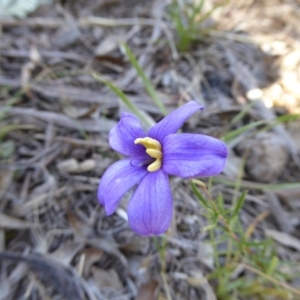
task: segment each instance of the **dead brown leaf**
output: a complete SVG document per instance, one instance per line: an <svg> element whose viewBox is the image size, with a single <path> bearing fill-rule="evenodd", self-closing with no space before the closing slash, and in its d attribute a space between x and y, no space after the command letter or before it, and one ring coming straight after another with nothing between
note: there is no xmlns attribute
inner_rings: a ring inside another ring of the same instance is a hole
<svg viewBox="0 0 300 300"><path fill-rule="evenodd" d="M100 288L109 288L107 287L113 288L117 290L122 289L123 286L115 269L104 270L100 269L97 267L93 266L91 270L92 273L95 280Z"/></svg>
<svg viewBox="0 0 300 300"><path fill-rule="evenodd" d="M156 292L157 290L158 285L157 281L153 280L152 280L147 283L142 285L139 290L137 295L136 300L156 300L157 298Z"/></svg>
<svg viewBox="0 0 300 300"><path fill-rule="evenodd" d="M51 256L57 260L62 264L67 266L68 265L69 265L78 252L84 247L84 243L80 242L70 241L66 241L63 245L50 254L52 255Z"/></svg>
<svg viewBox="0 0 300 300"><path fill-rule="evenodd" d="M83 255L85 255L85 262L83 270L83 276L86 278L90 272L92 265L100 260L103 255L103 251L99 249L95 248L87 248L82 251Z"/></svg>
<svg viewBox="0 0 300 300"><path fill-rule="evenodd" d="M14 217L12 217L11 216L1 213L0 213L0 227L8 229L15 229L20 230L32 228L40 226L37 224L30 223Z"/></svg>

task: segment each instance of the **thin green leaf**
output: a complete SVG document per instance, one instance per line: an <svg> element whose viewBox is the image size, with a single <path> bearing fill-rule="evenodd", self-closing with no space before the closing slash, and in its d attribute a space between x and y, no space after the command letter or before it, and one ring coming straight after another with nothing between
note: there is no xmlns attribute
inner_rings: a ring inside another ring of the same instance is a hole
<svg viewBox="0 0 300 300"><path fill-rule="evenodd" d="M219 193L217 198L218 208L221 212L224 212L224 198L222 193Z"/></svg>
<svg viewBox="0 0 300 300"><path fill-rule="evenodd" d="M205 0L201 0L199 4L195 7L193 7L192 15L191 15L189 19L190 19L190 24L192 24L192 26L195 22L196 16L200 13L201 13L203 6L205 2Z"/></svg>
<svg viewBox="0 0 300 300"><path fill-rule="evenodd" d="M257 101L252 101L241 110L230 122L231 127L233 125L234 125L240 121L250 110L254 105L256 102Z"/></svg>
<svg viewBox="0 0 300 300"><path fill-rule="evenodd" d="M248 124L227 133L223 138L226 144L227 143L231 141L238 136L243 133L251 129L253 129L259 126L263 125L267 125L261 130L265 131L270 129L279 124L294 121L300 118L300 114L289 114L287 115L281 116L276 118L272 120L262 120Z"/></svg>
<svg viewBox="0 0 300 300"><path fill-rule="evenodd" d="M196 186L192 181L191 183L191 187L193 192L201 203L202 203L203 206L209 209L210 208L207 202L207 201L198 190Z"/></svg>
<svg viewBox="0 0 300 300"><path fill-rule="evenodd" d="M226 293L229 293L236 289L241 288L247 285L247 279L243 278L239 278L231 282L229 282L226 284L225 289Z"/></svg>
<svg viewBox="0 0 300 300"><path fill-rule="evenodd" d="M202 232L208 231L213 229L217 226L218 222L216 222L214 223L209 225L202 228Z"/></svg>
<svg viewBox="0 0 300 300"><path fill-rule="evenodd" d="M264 120L259 120L261 121L254 122L243 126L232 131L231 131L224 136L223 139L225 143L228 143L238 136L245 132L249 130L257 127L261 125L264 125L270 121Z"/></svg>
<svg viewBox="0 0 300 300"><path fill-rule="evenodd" d="M244 175L245 166L246 162L246 157L244 156L242 160L242 162L239 167L237 177L235 181L236 185L235 183L234 191L235 193L233 197L232 203L232 207L235 207L237 200L237 199L240 189L241 182Z"/></svg>
<svg viewBox="0 0 300 300"><path fill-rule="evenodd" d="M239 198L240 199L238 199L233 212L230 218L232 219L236 217L238 214L244 203L247 193L247 191L244 191Z"/></svg>
<svg viewBox="0 0 300 300"><path fill-rule="evenodd" d="M286 115L280 116L273 120L273 122L272 122L263 128L262 129L261 131L267 131L271 129L275 126L282 123L286 123L295 121L299 119L300 118L300 114L288 114Z"/></svg>
<svg viewBox="0 0 300 300"><path fill-rule="evenodd" d="M266 272L266 274L272 276L276 270L278 266L279 262L279 260L277 256L273 256L270 261L269 264L268 268Z"/></svg>
<svg viewBox="0 0 300 300"><path fill-rule="evenodd" d="M110 81L106 80L95 74L93 74L93 77L98 80L100 81L109 87L122 101L131 111L133 113L139 118L146 124L150 127L153 125L141 112L120 89Z"/></svg>
<svg viewBox="0 0 300 300"><path fill-rule="evenodd" d="M154 87L148 78L139 64L133 53L130 49L127 44L123 43L121 43L125 50L125 52L130 62L137 72L139 76L142 80L145 87L147 91L151 97L153 101L163 114L166 115L167 111L163 103L158 96L156 92Z"/></svg>

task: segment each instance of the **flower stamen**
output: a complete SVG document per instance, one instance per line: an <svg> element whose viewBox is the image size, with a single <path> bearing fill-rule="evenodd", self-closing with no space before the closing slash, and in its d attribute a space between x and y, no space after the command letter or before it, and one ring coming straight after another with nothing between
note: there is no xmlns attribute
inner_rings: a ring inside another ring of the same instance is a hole
<svg viewBox="0 0 300 300"><path fill-rule="evenodd" d="M147 169L149 172L153 172L158 170L160 169L162 164L160 159L156 159L153 163L149 165Z"/></svg>
<svg viewBox="0 0 300 300"><path fill-rule="evenodd" d="M142 144L146 149L146 153L150 156L156 159L154 162L149 165L147 169L149 172L153 172L158 170L161 168L162 162L162 155L161 146L160 142L154 139L147 137L143 138L138 138L133 142L136 144Z"/></svg>
<svg viewBox="0 0 300 300"><path fill-rule="evenodd" d="M158 159L162 159L162 152L158 150L154 149L147 149L146 152L147 154L154 158Z"/></svg>
<svg viewBox="0 0 300 300"><path fill-rule="evenodd" d="M147 137L143 138L138 138L133 142L136 144L141 144L147 148L145 149L154 149L161 150L161 145L157 140Z"/></svg>

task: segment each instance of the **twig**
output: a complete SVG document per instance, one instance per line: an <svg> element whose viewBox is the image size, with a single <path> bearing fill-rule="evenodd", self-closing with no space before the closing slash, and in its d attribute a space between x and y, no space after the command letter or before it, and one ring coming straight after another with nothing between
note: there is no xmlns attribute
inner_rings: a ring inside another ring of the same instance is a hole
<svg viewBox="0 0 300 300"><path fill-rule="evenodd" d="M86 63L87 59L81 55L77 55L76 53L64 52L59 51L55 51L39 50L39 54L43 57L48 58L56 58L70 60L78 61L84 63ZM21 49L10 49L8 50L1 50L0 53L1 56L11 57L18 58L29 58L30 56L30 51L25 50Z"/></svg>
<svg viewBox="0 0 300 300"><path fill-rule="evenodd" d="M28 18L23 20L17 19L0 19L0 25L2 26L13 27L20 26L37 27L50 28L54 29L64 25L66 22L65 20L61 19L40 18L39 18Z"/></svg>
<svg viewBox="0 0 300 300"><path fill-rule="evenodd" d="M110 149L110 147L108 143L104 141L96 140L98 141L92 140L84 140L67 137L61 136L58 136L54 137L55 142L56 141L59 141L71 144L76 146L91 147L101 147L105 149ZM39 140L45 140L45 135L43 134L35 134L34 137Z"/></svg>
<svg viewBox="0 0 300 300"><path fill-rule="evenodd" d="M171 294L170 291L167 280L166 275L164 272L161 272L161 274L163 282L164 287L166 294L168 300L172 300Z"/></svg>
<svg viewBox="0 0 300 300"><path fill-rule="evenodd" d="M88 18L84 18L79 20L80 25L92 25L113 27L122 26L147 25L145 26L156 26L157 24L157 20L151 19L141 18L115 19L96 17L90 17Z"/></svg>
<svg viewBox="0 0 300 300"><path fill-rule="evenodd" d="M99 116L99 119L94 119L74 120L64 115L52 112L44 111L39 111L34 109L15 107L9 108L0 108L0 112L4 112L8 115L12 115L27 116L36 118L47 122L51 122L57 126L60 126L72 129L82 130L90 132L97 132L95 133L103 132L108 133L112 127L116 125L116 122Z"/></svg>
<svg viewBox="0 0 300 300"><path fill-rule="evenodd" d="M264 278L277 285L279 285L293 293L297 295L300 295L300 290L294 288L283 282L279 281L276 279L262 272L261 271L254 268L245 264L238 264L241 265L246 269Z"/></svg>

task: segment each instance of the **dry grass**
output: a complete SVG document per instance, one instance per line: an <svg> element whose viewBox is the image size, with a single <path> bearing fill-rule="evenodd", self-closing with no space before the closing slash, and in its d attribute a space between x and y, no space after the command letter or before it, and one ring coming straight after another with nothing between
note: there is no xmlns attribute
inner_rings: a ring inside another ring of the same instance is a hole
<svg viewBox="0 0 300 300"><path fill-rule="evenodd" d="M167 1L65 1L52 7L43 7L24 20L1 19L0 71L0 159L0 264L1 270L0 299L119 299L198 299L229 299L218 294L221 282L209 276L217 270L211 235L201 230L209 223L186 180L172 179L175 207L172 227L166 235L165 259L163 263L152 239L137 236L128 229L126 218L126 199L113 216L107 217L97 201L96 193L99 179L107 167L119 158L109 148L106 135L119 119L120 112L129 109L106 87L91 75L97 73L114 82L142 112L156 122L164 117L146 92L141 79L129 63L118 42L125 41L136 56L140 65L153 83L160 98L169 111L190 99L195 99L206 107L205 112L190 119L183 130L222 137L232 130L257 121L269 120L287 113L300 113L300 102L299 1L233 1L217 10L203 23L200 39L190 45L189 51L182 53L176 48L177 36L168 14ZM247 235L257 241L263 241L266 237L275 240L278 259L283 263L277 267L285 276L262 275L242 258L228 272L232 279L257 280L257 293L242 297L233 291L230 299L298 299L299 295L300 241L299 231L300 215L299 206L300 188L278 188L280 183L300 183L299 161L300 139L299 120L274 126L266 133L263 127L241 133L228 144L230 154L224 174L215 180L211 193L215 197L222 192L226 208L230 207L232 199L237 199L244 186L250 190L240 214L241 223ZM209 10L217 1L206 1L204 9ZM217 250L221 253L228 245L220 243ZM269 295L261 297L260 284ZM220 255L220 264L224 263L224 255ZM243 116L232 121L243 110Z"/></svg>

